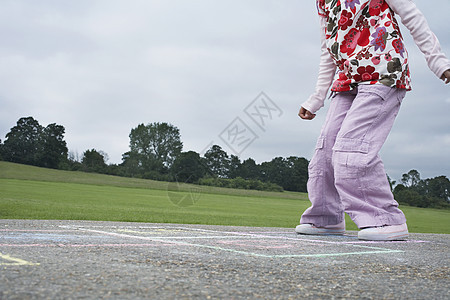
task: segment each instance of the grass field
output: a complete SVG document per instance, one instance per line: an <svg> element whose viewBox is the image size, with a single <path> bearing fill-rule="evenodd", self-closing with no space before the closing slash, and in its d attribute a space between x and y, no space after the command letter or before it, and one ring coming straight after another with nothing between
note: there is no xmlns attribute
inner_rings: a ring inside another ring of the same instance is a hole
<svg viewBox="0 0 450 300"><path fill-rule="evenodd" d="M126 178L96 174L46 169L4 162L0 162L0 219L56 219L172 223L229 225L244 226L295 227L301 214L309 205L306 194L290 192L265 192L208 187ZM402 208L408 219L408 225L411 232L432 233L450 233L450 210L423 209L403 206ZM356 227L347 216L347 229L356 231Z"/></svg>

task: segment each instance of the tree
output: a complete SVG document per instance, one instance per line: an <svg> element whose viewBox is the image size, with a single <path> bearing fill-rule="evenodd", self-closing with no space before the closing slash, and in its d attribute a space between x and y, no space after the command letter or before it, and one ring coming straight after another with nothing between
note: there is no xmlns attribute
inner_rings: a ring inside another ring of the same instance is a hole
<svg viewBox="0 0 450 300"><path fill-rule="evenodd" d="M64 164L60 164L60 168L62 169L74 171L77 171L82 169L81 159L79 156L78 152L70 151L69 150L67 157L66 163Z"/></svg>
<svg viewBox="0 0 450 300"><path fill-rule="evenodd" d="M167 123L152 123L147 125L141 124L131 130L130 136L130 152L133 153L133 157L138 160L138 165L142 168L144 172L155 170L161 172L168 170L182 150L182 143L180 137L179 129L172 125Z"/></svg>
<svg viewBox="0 0 450 300"><path fill-rule="evenodd" d="M237 173L237 177L241 177L245 179L258 179L262 176L261 175L259 167L256 163L252 158L247 158L249 159L244 160L239 166L236 173Z"/></svg>
<svg viewBox="0 0 450 300"><path fill-rule="evenodd" d="M408 189L407 187L402 184L397 184L399 185L396 185L393 191L394 195L400 192Z"/></svg>
<svg viewBox="0 0 450 300"><path fill-rule="evenodd" d="M1 139L0 140L0 160L3 160L3 145Z"/></svg>
<svg viewBox="0 0 450 300"><path fill-rule="evenodd" d="M261 165L261 170L262 178L264 181L268 181L274 183L283 183L284 179L289 176L287 173L290 173L285 159L281 157L277 157L268 162L263 162Z"/></svg>
<svg viewBox="0 0 450 300"><path fill-rule="evenodd" d="M122 163L120 164L120 168L123 173L124 176L133 177L135 177L140 174L143 174L143 170L141 160L141 155L137 153L129 151L129 152L124 153L122 156Z"/></svg>
<svg viewBox="0 0 450 300"><path fill-rule="evenodd" d="M241 164L241 162L238 156L234 155L230 155L229 164L229 171L227 175L228 178L235 178L239 176L238 174L238 170Z"/></svg>
<svg viewBox="0 0 450 300"><path fill-rule="evenodd" d="M420 177L420 173L416 170L412 169L414 170L410 170L407 174L403 174L401 180L404 186L409 187L417 187L421 180Z"/></svg>
<svg viewBox="0 0 450 300"><path fill-rule="evenodd" d="M406 188L407 189L402 189L399 191L395 193L395 198L398 202L403 204L407 204L411 206L420 207L424 208L429 206L429 202L428 204L427 201L426 197L413 190Z"/></svg>
<svg viewBox="0 0 450 300"><path fill-rule="evenodd" d="M284 189L294 191L305 192L307 191L308 171L308 167L309 163L307 159L300 157L291 156L287 158L288 165L292 172L290 177L285 178L286 182L286 186L281 185Z"/></svg>
<svg viewBox="0 0 450 300"><path fill-rule="evenodd" d="M412 206L423 207L446 208L450 207L450 182L446 176L440 176L430 179L421 180L418 170L412 170L407 173L402 175L402 184L397 185L394 189L394 194L395 198L398 202L407 204Z"/></svg>
<svg viewBox="0 0 450 300"><path fill-rule="evenodd" d="M443 202L447 202L447 204L450 200L450 183L449 179L445 176L440 176L430 179L426 179L424 182L425 191L427 195L441 199Z"/></svg>
<svg viewBox="0 0 450 300"><path fill-rule="evenodd" d="M37 165L37 157L39 150L40 137L43 129L39 122L32 117L23 117L18 120L16 126L14 126L6 136L3 147L3 155L5 160L18 163L26 164Z"/></svg>
<svg viewBox="0 0 450 300"><path fill-rule="evenodd" d="M8 161L45 167L52 168L59 168L61 163L67 160L67 155L68 151L64 137L65 129L63 126L53 123L44 128L39 122L32 117L23 117L18 120L16 126L14 126L6 136L2 151L3 158Z"/></svg>
<svg viewBox="0 0 450 300"><path fill-rule="evenodd" d="M175 178L178 182L195 183L201 178L205 176L206 172L206 168L199 154L193 151L189 151L187 152L183 152L179 155L177 157L172 166L170 171Z"/></svg>
<svg viewBox="0 0 450 300"><path fill-rule="evenodd" d="M83 157L81 162L82 164L82 168L84 171L91 172L103 173L106 169L107 166L105 160L105 156L100 152L94 149L90 149L92 150L87 150L83 153Z"/></svg>
<svg viewBox="0 0 450 300"><path fill-rule="evenodd" d="M67 145L64 139L65 128L63 126L52 123L47 126L41 133L39 144L38 156L37 157L39 166L51 168L58 168L61 162L67 159L68 151Z"/></svg>
<svg viewBox="0 0 450 300"><path fill-rule="evenodd" d="M286 190L306 192L306 186L308 178L308 162L305 158L301 158L293 156L286 158L278 157L273 159L269 162L265 162L261 164L261 171L263 180L274 183L281 186Z"/></svg>
<svg viewBox="0 0 450 300"><path fill-rule="evenodd" d="M396 181L391 179L389 175L386 174L390 187L390 188L393 193L394 189L395 184L396 186Z"/></svg>
<svg viewBox="0 0 450 300"><path fill-rule="evenodd" d="M204 160L209 171L213 175L221 178L225 178L228 176L230 168L230 160L227 153L218 145L213 145L204 155Z"/></svg>

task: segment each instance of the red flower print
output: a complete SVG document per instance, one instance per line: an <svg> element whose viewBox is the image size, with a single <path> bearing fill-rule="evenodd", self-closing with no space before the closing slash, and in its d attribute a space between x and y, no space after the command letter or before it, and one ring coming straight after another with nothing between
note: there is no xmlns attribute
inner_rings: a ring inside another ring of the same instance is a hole
<svg viewBox="0 0 450 300"><path fill-rule="evenodd" d="M375 51L381 50L383 52L386 47L386 40L388 35L385 27L378 27L375 32L370 36L374 38L371 42L371 45L373 45L375 49Z"/></svg>
<svg viewBox="0 0 450 300"><path fill-rule="evenodd" d="M346 61L346 59L342 59L338 61L335 61L336 64L338 68L342 71L344 70L344 65Z"/></svg>
<svg viewBox="0 0 450 300"><path fill-rule="evenodd" d="M356 6L355 8L356 4L360 4L360 1L358 0L345 0L346 9L347 8L351 8L349 9L355 10Z"/></svg>
<svg viewBox="0 0 450 300"><path fill-rule="evenodd" d="M379 79L379 73L377 73L376 74L375 69L373 66L369 66L365 67L362 66L357 69L358 74L354 75L354 78L356 82L369 81L375 81Z"/></svg>
<svg viewBox="0 0 450 300"><path fill-rule="evenodd" d="M370 25L375 28L377 28L379 25L379 20L375 19L371 19L370 21Z"/></svg>
<svg viewBox="0 0 450 300"><path fill-rule="evenodd" d="M410 76L409 68L406 68L402 73L402 75L400 79L396 81L396 87L402 89L406 88L406 85L409 84L409 80Z"/></svg>
<svg viewBox="0 0 450 300"><path fill-rule="evenodd" d="M332 91L342 92L344 91L348 91L350 90L350 86L351 80L343 73L339 73L339 78L333 82Z"/></svg>
<svg viewBox="0 0 450 300"><path fill-rule="evenodd" d="M406 89L406 85L399 80L397 80L396 84L396 88L399 89Z"/></svg>
<svg viewBox="0 0 450 300"><path fill-rule="evenodd" d="M376 16L380 15L381 12L384 11L389 8L388 4L383 0L371 0L369 4L369 14L372 16Z"/></svg>
<svg viewBox="0 0 450 300"><path fill-rule="evenodd" d="M356 26L354 26L355 28L360 29L364 28L365 27L369 27L369 22L367 18L363 15L361 15L358 19L356 23Z"/></svg>
<svg viewBox="0 0 450 300"><path fill-rule="evenodd" d="M405 51L404 45L401 39L397 39L393 40L392 44L396 52L400 54L402 58L403 56L404 58L403 54Z"/></svg>
<svg viewBox="0 0 450 300"><path fill-rule="evenodd" d="M374 56L371 61L372 61L373 64L376 65L380 64L381 60L380 56Z"/></svg>
<svg viewBox="0 0 450 300"><path fill-rule="evenodd" d="M369 40L370 32L369 28L363 28L363 31L362 29L361 34L358 40L358 45L361 46L367 46L369 44Z"/></svg>
<svg viewBox="0 0 450 300"><path fill-rule="evenodd" d="M345 10L343 12L342 10L341 16L339 20L338 24L341 30L345 30L350 26L352 25L353 21L351 18L352 17L352 13Z"/></svg>
<svg viewBox="0 0 450 300"><path fill-rule="evenodd" d="M389 6L390 0L315 0L319 14L324 17L324 27L326 42L326 47L337 69L331 90L335 92L349 91L355 88L360 84L381 84L391 87L398 87L404 89L410 89L410 79L407 60L408 54L400 30L395 13Z"/></svg>
<svg viewBox="0 0 450 300"><path fill-rule="evenodd" d="M345 60L344 64L343 65L343 71L346 73L351 72L352 68L349 60Z"/></svg>
<svg viewBox="0 0 450 300"><path fill-rule="evenodd" d="M369 28L363 28L362 32L357 30L358 29L352 28L346 36L345 34L344 40L341 45L340 48L341 53L346 53L350 56L355 50L356 46L365 46L369 44L369 40L370 32Z"/></svg>
<svg viewBox="0 0 450 300"><path fill-rule="evenodd" d="M327 16L325 12L325 0L320 0L316 2L317 10L318 10L318 14L325 17Z"/></svg>

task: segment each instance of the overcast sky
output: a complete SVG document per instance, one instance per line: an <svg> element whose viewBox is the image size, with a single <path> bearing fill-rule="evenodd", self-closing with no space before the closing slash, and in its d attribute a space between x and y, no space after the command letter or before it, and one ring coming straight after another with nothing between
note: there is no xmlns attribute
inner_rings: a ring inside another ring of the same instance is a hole
<svg viewBox="0 0 450 300"><path fill-rule="evenodd" d="M179 128L185 152L191 150L201 153L212 144L218 144L230 154L236 154L243 160L251 156L259 163L277 157L298 156L310 159L328 106L322 109L314 121L302 121L296 116L300 105L313 91L318 68L319 52L319 29L314 0L100 0L1 0L0 16L0 137L3 142L5 136L21 117L32 116L44 126L55 123L65 126L68 150L81 156L85 150L94 148L106 152L110 163L120 163L122 154L129 151L129 131L140 123L167 122ZM408 93L393 130L382 151L382 155L388 175L397 180L410 169L418 169L424 179L441 175L450 176L450 86L446 86L429 71L422 55L412 41L407 30L403 27L411 62L413 91ZM422 10L440 41L444 52L450 55L450 36L448 26L450 0L415 0L417 6Z"/></svg>

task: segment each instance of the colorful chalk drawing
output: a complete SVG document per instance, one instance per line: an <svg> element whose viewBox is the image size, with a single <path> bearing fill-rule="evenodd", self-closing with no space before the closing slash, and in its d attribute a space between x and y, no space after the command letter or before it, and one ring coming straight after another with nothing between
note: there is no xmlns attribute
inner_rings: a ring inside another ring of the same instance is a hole
<svg viewBox="0 0 450 300"><path fill-rule="evenodd" d="M29 262L19 258L11 257L11 256L0 253L0 266L35 266L39 265L39 263L35 263ZM1 261L3 260L7 261L5 262Z"/></svg>
<svg viewBox="0 0 450 300"><path fill-rule="evenodd" d="M402 250L394 250L385 248L352 244L342 244L342 246L346 246L355 250L363 249L360 251L342 252L336 253L324 253L302 254L293 253L291 254L266 254L248 250L236 249L233 247L225 247L214 245L189 242L185 240L218 239L223 239L230 238L227 234L235 239L239 237L243 239L261 239L294 240L298 242L340 245L340 242L329 241L313 239L291 238L287 237L253 234L242 232L234 232L194 229L182 227L172 227L172 229L183 229L187 231L193 231L207 233L216 233L216 236L197 236L175 237L172 236L160 237L137 235L128 234L83 228L80 227L77 229L88 232L113 236L129 239L137 239L149 241L160 242L181 246L201 248L230 252L249 256L271 258L318 258L338 256L361 255L375 254L402 253ZM248 242L246 245L249 246ZM179 239L184 239L183 241Z"/></svg>
<svg viewBox="0 0 450 300"><path fill-rule="evenodd" d="M383 247L385 245L396 243L426 243L430 241L419 241L411 240L400 242L378 242L358 241L355 236L339 237L328 237L324 238L299 236L292 232L282 231L253 231L249 232L241 231L225 231L169 225L151 226L97 226L93 225L77 226L60 225L58 230L8 229L0 229L0 251L7 249L9 254L0 254L0 266L38 266L39 264L14 257L14 248L37 247L67 248L112 247L122 247L149 248L164 247L168 249L176 247L178 252L182 248L188 253L192 250L188 248L206 249L214 251L233 253L239 255L274 259L297 258L319 258L364 255L403 253L403 250L396 250Z"/></svg>
<svg viewBox="0 0 450 300"><path fill-rule="evenodd" d="M182 229L175 229L157 228L153 228L153 230L140 231L128 229L120 229L116 230L119 232L126 233L131 233L143 235L148 234L156 235L165 234L170 234L183 232L187 232L186 230Z"/></svg>

